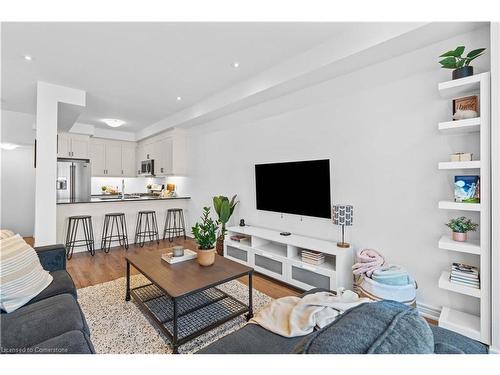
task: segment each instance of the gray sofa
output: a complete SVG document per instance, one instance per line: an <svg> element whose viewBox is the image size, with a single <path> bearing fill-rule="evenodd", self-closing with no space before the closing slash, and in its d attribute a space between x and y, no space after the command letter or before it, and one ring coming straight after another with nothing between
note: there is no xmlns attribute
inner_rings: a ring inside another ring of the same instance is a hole
<svg viewBox="0 0 500 375"><path fill-rule="evenodd" d="M451 331L432 325L428 325L418 314L417 310L413 308L394 301L382 301L374 303L363 304L349 310L329 325L306 336L290 338L286 338L275 334L255 324L249 324L209 345L198 352L200 354L357 354L374 353L389 354L410 354L414 353L431 354L487 354L489 349L483 344ZM322 289L315 289L306 293L314 293Z"/></svg>
<svg viewBox="0 0 500 375"><path fill-rule="evenodd" d="M83 313L77 301L76 289L72 279L66 270L66 251L64 245L53 245L35 248L44 269L50 272L53 277L52 283L38 295L22 307L8 314L3 312L0 316L0 347L1 353L20 353L75 354L79 353L86 354L94 353L94 349L90 339L90 332Z"/></svg>

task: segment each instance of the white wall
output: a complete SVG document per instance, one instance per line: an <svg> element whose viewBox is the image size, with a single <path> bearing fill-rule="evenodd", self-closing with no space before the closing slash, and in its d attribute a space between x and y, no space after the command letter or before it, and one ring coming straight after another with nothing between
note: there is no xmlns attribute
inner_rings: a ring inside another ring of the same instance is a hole
<svg viewBox="0 0 500 375"><path fill-rule="evenodd" d="M436 207L439 199L452 198L452 174L436 170L438 161L447 161L450 153L458 151L478 151L474 136L441 136L437 130L437 123L451 118L451 103L440 99L436 84L451 78L451 71L440 69L437 63L440 54L463 43L469 49L489 46L489 30L482 29L460 36L268 102L189 130L188 161L190 170L191 211L195 217L204 205L211 205L211 196L239 194L240 203L232 222L245 218L248 223L335 240L339 231L327 220L285 215L282 220L279 214L255 210L254 163L323 158L330 158L332 167L332 201L354 204L354 226L348 230L355 247L379 249L390 262L405 266L418 281L418 302L438 307L445 305L476 313L479 306L476 300L441 290L437 287L438 275L454 261L477 262L474 257L444 251L437 248L437 240L446 230L445 223L450 215ZM316 189L297 175L296 199L305 199ZM488 57L482 57L474 64L477 72L488 70Z"/></svg>
<svg viewBox="0 0 500 375"><path fill-rule="evenodd" d="M1 185L1 210L0 227L10 229L24 236L33 236L34 232L35 200L35 170L33 166L33 148L35 133L33 126L36 118L32 115L16 112L1 110L1 142L22 145L16 150L1 150L1 171L0 175Z"/></svg>

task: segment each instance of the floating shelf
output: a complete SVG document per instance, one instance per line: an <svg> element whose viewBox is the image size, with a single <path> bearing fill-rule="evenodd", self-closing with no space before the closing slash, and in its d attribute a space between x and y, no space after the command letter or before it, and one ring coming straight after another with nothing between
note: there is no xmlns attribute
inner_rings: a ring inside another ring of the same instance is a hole
<svg viewBox="0 0 500 375"><path fill-rule="evenodd" d="M441 209L455 210L470 211L475 211L479 212L481 209L481 204L479 203L463 203L451 201L439 201L438 207Z"/></svg>
<svg viewBox="0 0 500 375"><path fill-rule="evenodd" d="M441 249L454 251L472 254L480 255L481 251L479 241L473 241L461 242L455 241L449 236L442 236L438 243L438 247Z"/></svg>
<svg viewBox="0 0 500 375"><path fill-rule="evenodd" d="M439 162L438 165L438 169L443 170L467 169L480 169L481 163L480 161L460 161L458 162Z"/></svg>
<svg viewBox="0 0 500 375"><path fill-rule="evenodd" d="M439 326L453 331L459 333L468 337L475 340L481 340L480 327L480 319L478 316L466 313L443 306L439 319Z"/></svg>
<svg viewBox="0 0 500 375"><path fill-rule="evenodd" d="M455 134L474 133L480 131L480 127L481 121L480 117L476 117L476 118L460 120L455 121L441 122L438 124L438 128L442 133L447 134Z"/></svg>
<svg viewBox="0 0 500 375"><path fill-rule="evenodd" d="M481 292L479 288L475 288L461 285L461 284L452 283L450 280L450 271L443 271L439 279L439 283L438 284L439 288L444 289L458 293L466 295L477 298L480 298Z"/></svg>
<svg viewBox="0 0 500 375"><path fill-rule="evenodd" d="M443 98L453 99L472 94L479 91L482 74L476 74L476 75L440 83L439 82L438 89L440 93Z"/></svg>

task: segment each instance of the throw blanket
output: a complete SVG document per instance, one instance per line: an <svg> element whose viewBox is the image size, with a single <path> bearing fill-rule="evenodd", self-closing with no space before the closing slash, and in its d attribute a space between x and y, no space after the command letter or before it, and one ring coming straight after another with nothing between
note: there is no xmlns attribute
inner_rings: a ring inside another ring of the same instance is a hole
<svg viewBox="0 0 500 375"><path fill-rule="evenodd" d="M352 266L354 276L355 275L359 275L366 274L367 277L371 277L374 271L382 267L385 263L385 259L376 250L370 249L365 249L358 252L356 258L357 263Z"/></svg>
<svg viewBox="0 0 500 375"><path fill-rule="evenodd" d="M307 295L301 298L293 296L285 297L275 300L257 314L250 322L259 325L272 332L285 337L290 337L303 336L312 332L316 326L321 328L331 323L334 319L345 311L351 308L366 302L371 302L366 298L359 298L357 294L351 291L346 290L339 296L329 292L320 292Z"/></svg>

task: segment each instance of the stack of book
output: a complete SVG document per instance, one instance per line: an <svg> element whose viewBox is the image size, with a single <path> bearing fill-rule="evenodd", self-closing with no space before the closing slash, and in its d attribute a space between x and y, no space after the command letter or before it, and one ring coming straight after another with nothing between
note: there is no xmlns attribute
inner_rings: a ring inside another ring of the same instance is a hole
<svg viewBox="0 0 500 375"><path fill-rule="evenodd" d="M325 255L322 253L314 251L308 250L302 250L301 253L301 257L302 261L310 264L319 265L325 262Z"/></svg>
<svg viewBox="0 0 500 375"><path fill-rule="evenodd" d="M450 282L457 284L474 288L480 288L479 271L477 267L471 266L465 264L457 263L453 263L451 271Z"/></svg>
<svg viewBox="0 0 500 375"><path fill-rule="evenodd" d="M249 238L248 236L242 235L233 235L229 238L233 241L240 242L246 240L250 239Z"/></svg>

